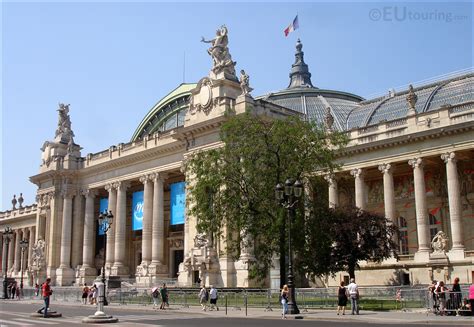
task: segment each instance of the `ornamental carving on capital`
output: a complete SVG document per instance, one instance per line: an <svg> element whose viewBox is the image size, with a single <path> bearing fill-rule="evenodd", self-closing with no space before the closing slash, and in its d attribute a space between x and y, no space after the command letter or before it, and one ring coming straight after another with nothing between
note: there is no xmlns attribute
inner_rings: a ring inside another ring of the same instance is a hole
<svg viewBox="0 0 474 327"><path fill-rule="evenodd" d="M143 184L147 184L147 183L152 181L152 176L151 174L147 174L145 175L144 175L140 177L139 176L139 181Z"/></svg>
<svg viewBox="0 0 474 327"><path fill-rule="evenodd" d="M352 169L350 172L351 175L355 178L359 178L363 176L363 170L360 168L355 168L357 169Z"/></svg>
<svg viewBox="0 0 474 327"><path fill-rule="evenodd" d="M130 182L126 181L118 181L114 183L114 187L118 190L127 190L130 186Z"/></svg>
<svg viewBox="0 0 474 327"><path fill-rule="evenodd" d="M383 163L385 164L380 164L378 167L379 171L385 174L386 173L390 173L392 169L390 168L392 168L391 164L387 163L388 164Z"/></svg>
<svg viewBox="0 0 474 327"><path fill-rule="evenodd" d="M109 193L115 189L114 183L107 183L104 187Z"/></svg>
<svg viewBox="0 0 474 327"><path fill-rule="evenodd" d="M410 160L409 159L408 163L413 169L417 168L421 168L423 164L423 160L420 158L415 158Z"/></svg>
<svg viewBox="0 0 474 327"><path fill-rule="evenodd" d="M331 173L324 175L324 179L328 182L328 184L332 185L335 184L336 180L335 178L335 174Z"/></svg>
<svg viewBox="0 0 474 327"><path fill-rule="evenodd" d="M64 198L72 198L76 195L76 191L75 190L67 189L63 189L61 192L61 196Z"/></svg>
<svg viewBox="0 0 474 327"><path fill-rule="evenodd" d="M456 162L456 156L455 152L448 152L441 155L441 159L446 163L450 162L450 161L454 163Z"/></svg>
<svg viewBox="0 0 474 327"><path fill-rule="evenodd" d="M96 197L98 193L99 192L95 189L91 189L87 188L85 189L81 189L80 193L84 196L87 197Z"/></svg>

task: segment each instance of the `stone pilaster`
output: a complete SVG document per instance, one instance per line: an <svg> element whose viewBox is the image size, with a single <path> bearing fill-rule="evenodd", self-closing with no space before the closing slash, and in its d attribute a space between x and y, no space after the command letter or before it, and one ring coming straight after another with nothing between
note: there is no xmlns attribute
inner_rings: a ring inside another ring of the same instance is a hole
<svg viewBox="0 0 474 327"><path fill-rule="evenodd" d="M97 274L97 270L94 266L94 247L96 231L95 216L94 208L95 198L97 195L97 190L86 189L81 192L85 197L85 205L84 228L83 235L84 235L82 255L82 265L80 271L80 279L78 282L78 284L90 283L94 278Z"/></svg>
<svg viewBox="0 0 474 327"><path fill-rule="evenodd" d="M144 185L144 202L143 213L142 246L142 260L141 265L145 265L147 266L151 263L152 257L152 225L153 203L153 182L150 175L146 175L139 178Z"/></svg>
<svg viewBox="0 0 474 327"><path fill-rule="evenodd" d="M459 179L457 169L457 161L455 152L449 152L441 155L442 160L446 163L447 181L450 220L452 247L450 255L451 259L454 259L454 252L458 252L456 259L464 259L464 249L462 227L462 212L460 190Z"/></svg>
<svg viewBox="0 0 474 327"><path fill-rule="evenodd" d="M8 255L8 251L6 243L4 237L5 239L5 235L3 233L2 235L2 263L1 261L2 267L2 276L3 278L6 274L7 276L8 267L8 263L7 259Z"/></svg>
<svg viewBox="0 0 474 327"><path fill-rule="evenodd" d="M337 181L334 174L328 174L324 176L325 179L328 183L328 187L329 207L332 208L336 208L339 204L338 192L338 188Z"/></svg>
<svg viewBox="0 0 474 327"><path fill-rule="evenodd" d="M29 268L31 267L33 262L32 263L33 246L35 245L36 239L35 240L36 234L36 230L35 232L36 227L34 226L30 227L29 228L29 235L28 254L28 258L27 267ZM33 286L33 278L30 277L32 277L31 274L28 274L29 278L28 277L29 282L29 286Z"/></svg>
<svg viewBox="0 0 474 327"><path fill-rule="evenodd" d="M106 257L105 261L106 269L110 271L110 269L114 263L115 245L115 230L116 220L115 218L107 233L106 238ZM117 191L113 183L105 185L105 189L109 192L108 201L108 211L111 211L115 217L117 213L116 211L117 199Z"/></svg>
<svg viewBox="0 0 474 327"><path fill-rule="evenodd" d="M56 279L56 269L58 268L60 259L61 239L61 227L63 200L61 196L58 192L48 192L49 209L47 211L47 223L45 229L45 235L47 239L46 244L46 251L47 255L46 260L46 275L52 279L54 286Z"/></svg>
<svg viewBox="0 0 474 327"><path fill-rule="evenodd" d="M71 262L71 268L75 269L82 264L83 254L82 255L83 250L84 230L84 210L83 206L84 202L84 196L79 192L74 198L74 209L73 214L72 239Z"/></svg>
<svg viewBox="0 0 474 327"><path fill-rule="evenodd" d="M359 168L351 170L351 174L355 179L355 203L356 207L361 208L359 209L365 210L366 206L365 194L366 190L364 177L364 173L363 169Z"/></svg>
<svg viewBox="0 0 474 327"><path fill-rule="evenodd" d="M129 274L128 268L125 264L126 244L126 191L130 184L127 182L122 181L116 183L117 193L117 197L115 221L115 242L114 246L115 250L114 257L114 263L112 269L111 274L115 276L124 276Z"/></svg>
<svg viewBox="0 0 474 327"><path fill-rule="evenodd" d="M63 211L62 220L61 239L60 264L56 272L56 281L57 285L62 286L66 286L71 285L74 277L74 272L71 268L71 261L72 219L72 207L74 194L71 192L62 192L63 200Z"/></svg>
<svg viewBox="0 0 474 327"><path fill-rule="evenodd" d="M424 176L423 162L422 158L415 158L408 161L408 164L412 166L414 174L414 187L415 195L416 217L417 226L418 246L418 250L415 256L415 260L420 261L425 261L429 259L430 245L429 235L428 214L426 199L426 192Z"/></svg>

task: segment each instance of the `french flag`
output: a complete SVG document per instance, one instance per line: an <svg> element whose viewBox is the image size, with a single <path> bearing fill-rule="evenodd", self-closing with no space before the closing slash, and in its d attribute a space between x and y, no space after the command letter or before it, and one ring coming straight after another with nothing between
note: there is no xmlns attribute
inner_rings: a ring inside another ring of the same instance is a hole
<svg viewBox="0 0 474 327"><path fill-rule="evenodd" d="M298 16L297 14L293 21L284 31L285 37L286 37L292 32L299 28Z"/></svg>

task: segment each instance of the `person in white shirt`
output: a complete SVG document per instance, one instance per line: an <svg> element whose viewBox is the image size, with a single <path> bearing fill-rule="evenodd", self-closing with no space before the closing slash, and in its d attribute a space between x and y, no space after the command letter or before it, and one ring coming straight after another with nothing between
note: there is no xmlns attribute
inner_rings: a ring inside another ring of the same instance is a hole
<svg viewBox="0 0 474 327"><path fill-rule="evenodd" d="M210 294L209 292L210 300L210 310L213 310L215 307L218 312L219 310L219 309L217 305L218 293L216 288L212 285L211 284Z"/></svg>
<svg viewBox="0 0 474 327"><path fill-rule="evenodd" d="M359 295L358 286L355 282L354 278L350 279L350 283L347 288L350 296L351 302L351 307L352 315L356 314L359 315L359 305L358 307Z"/></svg>

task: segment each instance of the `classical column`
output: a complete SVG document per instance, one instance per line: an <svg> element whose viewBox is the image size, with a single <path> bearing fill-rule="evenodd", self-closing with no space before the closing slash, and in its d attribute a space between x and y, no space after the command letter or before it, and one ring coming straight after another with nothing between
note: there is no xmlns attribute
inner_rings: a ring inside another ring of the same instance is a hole
<svg viewBox="0 0 474 327"><path fill-rule="evenodd" d="M351 174L355 179L355 206L363 210L366 208L365 193L365 188L364 173L363 169L359 168L351 170Z"/></svg>
<svg viewBox="0 0 474 327"><path fill-rule="evenodd" d="M30 228L29 226L29 235L28 254L28 260L27 267L30 267L32 264L32 251L35 244L35 226L31 226Z"/></svg>
<svg viewBox="0 0 474 327"><path fill-rule="evenodd" d="M96 225L95 222L94 208L95 198L97 194L97 191L88 189L82 191L82 193L85 197L85 211L84 226L83 237L84 235L83 244L83 252L82 250L83 257L82 261L83 261L82 267L85 269L94 267L94 245Z"/></svg>
<svg viewBox="0 0 474 327"><path fill-rule="evenodd" d="M5 243L5 236L2 232L2 276L3 278L6 274L7 275L8 268L7 263L8 265L7 258L8 254L7 251L7 247Z"/></svg>
<svg viewBox="0 0 474 327"><path fill-rule="evenodd" d="M15 232L15 248L14 267L14 272L17 273L20 271L21 259L21 253L20 242L22 238L22 230L20 229L16 229Z"/></svg>
<svg viewBox="0 0 474 327"><path fill-rule="evenodd" d="M4 243L3 234L4 233L0 232L0 260L1 264L0 271L0 276L4 277L3 276L5 270L4 263L5 258L4 247Z"/></svg>
<svg viewBox="0 0 474 327"><path fill-rule="evenodd" d="M451 227L452 250L464 250L462 227L462 213L460 191L456 160L456 156L455 152L449 152L441 155L442 160L446 163L447 181L449 208L450 221Z"/></svg>
<svg viewBox="0 0 474 327"><path fill-rule="evenodd" d="M13 271L14 266L15 254L16 240L17 234L15 230L10 241L8 249L8 264L7 271Z"/></svg>
<svg viewBox="0 0 474 327"><path fill-rule="evenodd" d="M115 239L115 232L116 220L115 218L106 236L106 268L111 268L114 263ZM116 215L117 193L115 186L111 183L105 186L105 189L109 192L108 201L108 211L112 212L115 217Z"/></svg>
<svg viewBox="0 0 474 327"><path fill-rule="evenodd" d="M115 247L114 262L112 273L114 275L128 275L128 267L125 266L126 235L126 191L130 183L121 181L116 183L117 193L116 210L115 219L115 242L114 249Z"/></svg>
<svg viewBox="0 0 474 327"><path fill-rule="evenodd" d="M391 164L387 163L388 164L382 164L378 166L379 171L382 172L383 176L384 196L384 201L385 215L393 224L396 220L395 201L394 189L393 174L393 170Z"/></svg>
<svg viewBox="0 0 474 327"><path fill-rule="evenodd" d="M64 192L63 195L63 213L62 218L61 241L61 245L60 264L59 268L70 268L71 248L71 242L72 220L72 208L73 194Z"/></svg>
<svg viewBox="0 0 474 327"><path fill-rule="evenodd" d="M36 199L37 203L36 221L35 236L35 240L46 240L45 237L45 226L46 224L44 214L45 207L48 205L47 200L48 196L45 194L41 194L43 195L37 195Z"/></svg>
<svg viewBox="0 0 474 327"><path fill-rule="evenodd" d="M152 265L157 266L164 264L164 219L163 178L160 174L154 174L153 177L154 184L153 199L152 227Z"/></svg>
<svg viewBox="0 0 474 327"><path fill-rule="evenodd" d="M418 246L418 253L429 253L430 249L429 231L428 220L428 212L426 200L426 193L424 176L423 161L420 157L409 160L408 164L412 166L414 174L414 185L415 197L416 217L417 226Z"/></svg>
<svg viewBox="0 0 474 327"><path fill-rule="evenodd" d="M339 204L338 192L338 188L337 181L334 174L328 174L324 176L325 179L328 183L329 191L328 189L329 201L329 206L330 208L334 208L338 206Z"/></svg>
<svg viewBox="0 0 474 327"><path fill-rule="evenodd" d="M152 253L152 230L153 190L153 183L150 175L146 175L139 178L144 185L144 206L143 211L142 246L142 265L149 265L151 261Z"/></svg>
<svg viewBox="0 0 474 327"><path fill-rule="evenodd" d="M71 268L75 269L82 264L82 260L83 256L82 254L83 248L84 217L83 208L83 195L79 192L74 198L73 224L72 229L72 239L71 262Z"/></svg>

